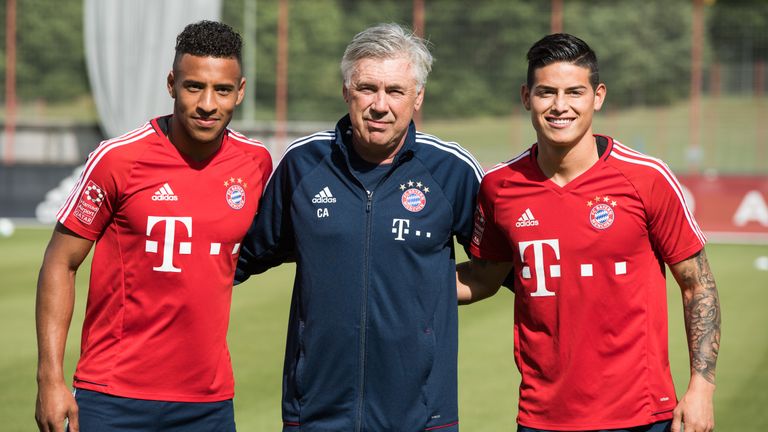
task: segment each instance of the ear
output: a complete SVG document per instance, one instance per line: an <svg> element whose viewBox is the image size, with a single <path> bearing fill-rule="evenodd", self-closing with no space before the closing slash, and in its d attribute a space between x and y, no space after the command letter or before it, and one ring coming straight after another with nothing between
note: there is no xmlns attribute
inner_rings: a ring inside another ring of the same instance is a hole
<svg viewBox="0 0 768 432"><path fill-rule="evenodd" d="M530 111L531 109L530 95L530 91L527 86L527 84L522 84L520 93L521 95L521 100L524 107L527 111Z"/></svg>
<svg viewBox="0 0 768 432"><path fill-rule="evenodd" d="M344 99L346 103L349 103L349 91L346 85L343 85L342 88L342 94Z"/></svg>
<svg viewBox="0 0 768 432"><path fill-rule="evenodd" d="M167 89L171 98L176 98L176 94L174 86L175 80L175 78L173 70L171 70L168 75L167 78Z"/></svg>
<svg viewBox="0 0 768 432"><path fill-rule="evenodd" d="M607 88L604 83L600 83L597 87L595 91L594 110L599 111L603 104L607 95Z"/></svg>
<svg viewBox="0 0 768 432"><path fill-rule="evenodd" d="M241 77L241 78L237 92L236 106L239 106L242 102L243 100L245 95L246 79L245 77Z"/></svg>
<svg viewBox="0 0 768 432"><path fill-rule="evenodd" d="M423 102L424 97L425 93L425 87L426 86L422 87L418 94L417 94L414 106L414 111L419 111L420 108Z"/></svg>

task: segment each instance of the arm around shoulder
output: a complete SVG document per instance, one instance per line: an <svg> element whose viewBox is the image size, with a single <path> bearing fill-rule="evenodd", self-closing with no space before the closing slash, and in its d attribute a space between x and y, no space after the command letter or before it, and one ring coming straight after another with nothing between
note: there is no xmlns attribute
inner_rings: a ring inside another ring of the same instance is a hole
<svg viewBox="0 0 768 432"><path fill-rule="evenodd" d="M293 252L293 228L290 212L291 180L285 161L279 165L267 184L264 192L260 198L259 209L242 241L233 283L237 285L245 281L253 274L260 274L271 268L292 260Z"/></svg>
<svg viewBox="0 0 768 432"><path fill-rule="evenodd" d="M459 304L469 304L486 298L495 295L512 267L512 263L504 261L491 261L472 257L470 261L464 262L457 265L456 275L457 283L457 295Z"/></svg>

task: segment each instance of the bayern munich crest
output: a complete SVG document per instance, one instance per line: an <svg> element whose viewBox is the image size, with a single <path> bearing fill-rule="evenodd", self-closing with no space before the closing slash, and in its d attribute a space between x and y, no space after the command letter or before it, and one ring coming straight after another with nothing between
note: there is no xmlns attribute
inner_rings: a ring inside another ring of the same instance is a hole
<svg viewBox="0 0 768 432"><path fill-rule="evenodd" d="M614 207L618 204L616 201L607 196L603 197L597 197L593 200L588 201L587 205L590 207L589 218L591 225L596 228L602 230L606 229L614 223L615 217Z"/></svg>
<svg viewBox="0 0 768 432"><path fill-rule="evenodd" d="M234 179L236 178L231 178L223 183L227 188L225 197L228 204L232 209L239 210L243 208L245 204L246 195L245 190L248 184L244 182L242 178Z"/></svg>
<svg viewBox="0 0 768 432"><path fill-rule="evenodd" d="M422 182L409 180L404 184L400 184L400 190L404 191L401 197L401 203L405 209L411 212L420 212L426 205L426 195L429 191L429 187L425 186Z"/></svg>

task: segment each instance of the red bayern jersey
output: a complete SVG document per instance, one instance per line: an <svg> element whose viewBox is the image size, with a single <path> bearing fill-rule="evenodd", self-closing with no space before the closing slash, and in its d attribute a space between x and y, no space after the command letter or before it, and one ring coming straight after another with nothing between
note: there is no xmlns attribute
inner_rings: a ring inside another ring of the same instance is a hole
<svg viewBox="0 0 768 432"><path fill-rule="evenodd" d="M680 262L702 249L706 240L684 202L681 186L664 163L636 152L608 137L596 136L598 143L606 148L594 166L562 188L544 176L536 161L537 145L518 157L489 171L481 182L471 254L481 259L514 262L515 304L515 360L522 377L518 421L523 426L555 430L585 430L623 428L642 425L671 418L677 400L668 362L666 287L664 265Z"/></svg>
<svg viewBox="0 0 768 432"><path fill-rule="evenodd" d="M104 142L91 153L79 180L58 215L59 222L81 236L96 241L92 262L90 285L81 342L81 356L75 374L75 387L131 398L186 402L207 402L231 399L234 393L234 381L226 339L229 317L233 278L241 240L256 214L262 190L272 170L271 156L263 145L227 128L220 149L206 161L196 162L185 158L165 136L164 129L169 117L161 117L130 133Z"/></svg>

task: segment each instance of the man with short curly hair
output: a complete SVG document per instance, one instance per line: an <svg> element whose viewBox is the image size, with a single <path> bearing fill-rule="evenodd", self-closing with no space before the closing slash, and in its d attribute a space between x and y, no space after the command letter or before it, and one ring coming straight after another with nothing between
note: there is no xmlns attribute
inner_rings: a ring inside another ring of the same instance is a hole
<svg viewBox="0 0 768 432"><path fill-rule="evenodd" d="M70 431L235 431L233 401L234 381L226 340L232 289L232 280L242 239L258 207L263 186L271 172L271 158L263 145L227 128L234 111L244 97L245 80L241 72L241 37L228 26L217 22L203 21L188 25L178 37L172 71L168 75L167 88L174 101L173 114L153 119L134 131L104 142L92 152L81 176L57 217L58 222L46 251L39 278L36 310L39 357L36 420L41 431L63 431L68 420ZM74 377L75 397L66 387L62 365L66 339L74 304L74 276L95 242L95 246L81 346L81 354Z"/></svg>

